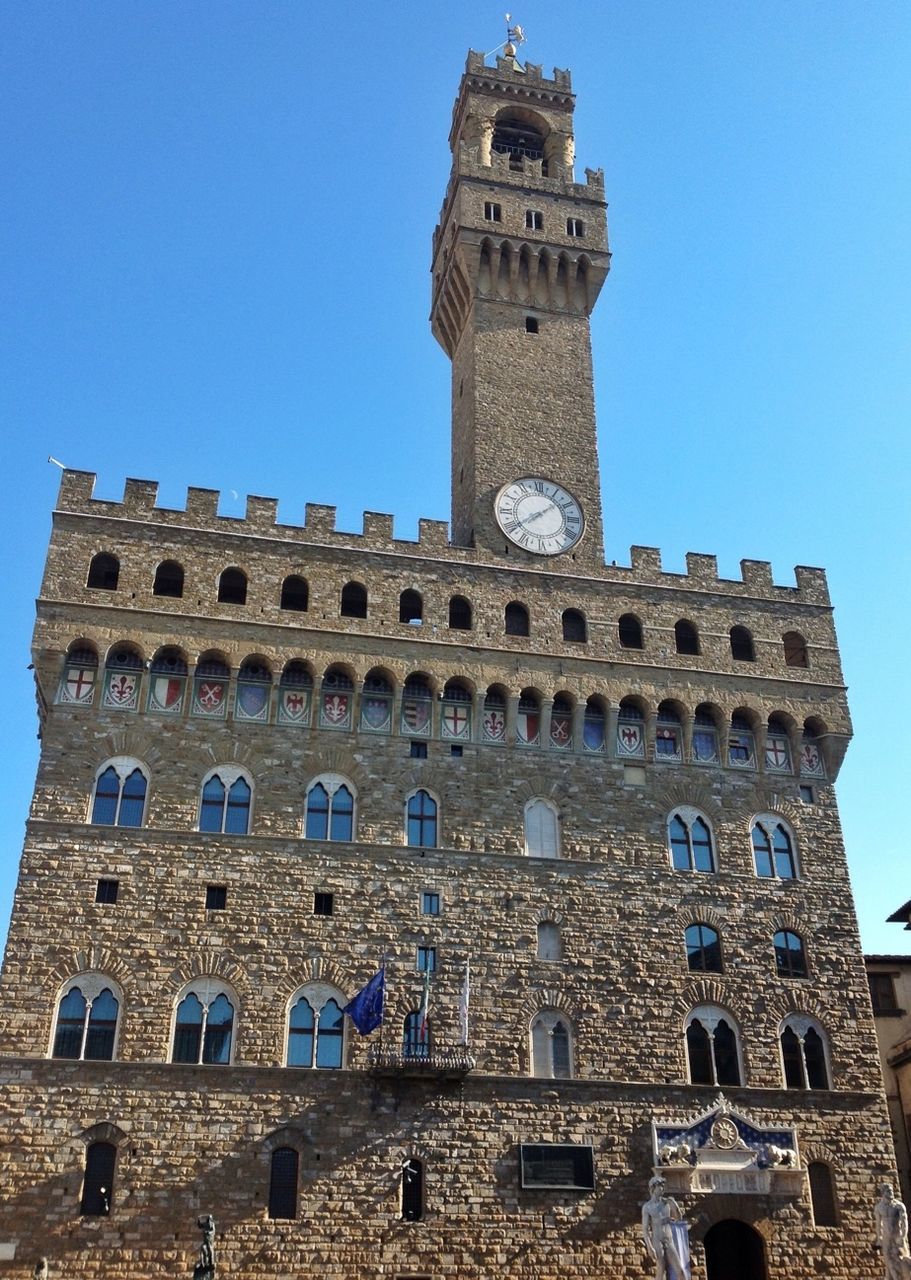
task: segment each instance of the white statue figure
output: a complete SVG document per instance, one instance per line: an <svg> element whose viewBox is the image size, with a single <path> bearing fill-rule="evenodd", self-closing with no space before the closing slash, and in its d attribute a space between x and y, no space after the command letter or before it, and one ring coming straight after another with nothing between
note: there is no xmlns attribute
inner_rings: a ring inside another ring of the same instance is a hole
<svg viewBox="0 0 911 1280"><path fill-rule="evenodd" d="M673 1198L665 1194L666 1180L659 1175L654 1175L648 1183L650 1197L642 1207L642 1232L647 1251L655 1264L655 1280L689 1280L689 1262L686 1229L679 1206ZM675 1229L677 1222L681 1226Z"/></svg>
<svg viewBox="0 0 911 1280"><path fill-rule="evenodd" d="M885 1280L908 1280L911 1275L911 1257L908 1246L908 1215L904 1204L896 1199L891 1185L885 1183L879 1187L881 1195L874 1212L875 1230L875 1241L882 1251L885 1268Z"/></svg>

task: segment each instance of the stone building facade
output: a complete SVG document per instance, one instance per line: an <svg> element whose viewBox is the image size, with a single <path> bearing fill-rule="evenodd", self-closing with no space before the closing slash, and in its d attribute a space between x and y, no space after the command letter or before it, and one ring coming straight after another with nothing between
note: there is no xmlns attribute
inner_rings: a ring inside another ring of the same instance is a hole
<svg viewBox="0 0 911 1280"><path fill-rule="evenodd" d="M869 1215L877 1181L893 1172L888 1118L833 786L851 730L824 572L798 567L794 586L774 585L769 564L744 560L739 580L719 579L714 556L688 555L686 574L665 573L656 549L633 548L629 567L603 563L588 319L609 266L603 174L574 181L571 78L517 62L510 50L492 66L470 53L453 116L453 171L433 245L433 328L453 361L453 528L425 519L416 542L396 539L391 516L366 512L361 535L337 531L332 508L308 505L303 525L277 525L275 501L251 496L243 520L218 516L218 493L191 488L183 511L157 507L155 483L127 480L122 502L95 500L91 474L64 473L38 606L33 655L43 744L0 989L0 1066L5 1122L0 1247L9 1275L26 1276L44 1252L53 1275L166 1277L193 1266L199 1213L217 1218L219 1274L241 1277L640 1277L648 1273L638 1222L650 1173L662 1166L691 1223L694 1275L714 1280L775 1276L875 1277ZM383 1026L363 1037L340 1011L386 962Z"/></svg>

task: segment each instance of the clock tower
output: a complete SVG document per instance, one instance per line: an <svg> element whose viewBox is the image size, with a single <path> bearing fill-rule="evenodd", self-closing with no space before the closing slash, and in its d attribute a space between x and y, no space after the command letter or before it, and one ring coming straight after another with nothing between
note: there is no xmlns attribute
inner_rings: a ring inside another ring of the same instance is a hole
<svg viewBox="0 0 911 1280"><path fill-rule="evenodd" d="M543 76L541 66L520 63L512 43L490 68L481 54L470 52L455 105L450 140L454 163L433 245L432 330L452 361L452 536L455 544L479 547L488 554L565 570L603 562L603 540L593 392L589 317L609 268L603 172L587 170L584 184L574 178L573 96L569 72L555 69L552 80Z"/></svg>

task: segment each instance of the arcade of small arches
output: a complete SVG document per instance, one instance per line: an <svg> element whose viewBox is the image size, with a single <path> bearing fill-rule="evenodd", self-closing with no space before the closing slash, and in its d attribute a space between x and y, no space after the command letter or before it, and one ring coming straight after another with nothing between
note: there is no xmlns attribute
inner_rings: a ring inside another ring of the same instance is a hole
<svg viewBox="0 0 911 1280"><path fill-rule="evenodd" d="M827 725L815 715L800 722L788 712L774 709L768 716L743 705L728 711L716 704L702 703L693 709L671 697L656 704L639 694L624 696L615 705L601 692L579 697L564 688L548 696L534 686L515 691L499 683L482 688L463 675L443 679L419 670L399 681L387 667L374 667L361 679L348 664L332 663L319 675L306 658L289 659L277 674L268 658L250 654L233 671L226 654L212 649L201 654L192 670L187 655L177 646L160 647L147 663L136 644L121 641L111 646L100 669L98 651L92 642L81 638L69 645L55 699L60 705L95 706L99 684L103 710L263 723L447 741L453 744L511 745L614 757L623 761L708 765L820 779L833 775Z"/></svg>
<svg viewBox="0 0 911 1280"><path fill-rule="evenodd" d="M115 1060L124 1009L123 993L117 981L101 972L80 973L63 985L57 1000L49 1057L65 1060ZM236 1055L239 999L231 985L208 975L187 982L176 998L171 1015L169 1062L195 1066L226 1066L241 1062ZM339 1070L347 1067L348 1035L344 1014L350 998L326 982L311 982L300 987L286 1004L283 1025L283 1063L288 1068ZM688 1083L723 1086L748 1084L744 1073L740 1026L731 1012L724 1007L706 1004L693 1007L685 1017L682 1028ZM827 1034L816 1018L794 1011L779 1021L777 1032L783 1086L790 1090L830 1089L832 1076ZM579 1044L572 1018L562 1009L544 1008L535 1012L528 1023L528 1074L538 1078L579 1078ZM434 1037L432 1020L416 1007L400 1018L400 1051L404 1060L430 1059Z"/></svg>
<svg viewBox="0 0 911 1280"><path fill-rule="evenodd" d="M120 560L111 552L99 552L91 560L86 581L87 588L111 592L119 590ZM244 569L230 565L219 574L215 597L219 603L246 606L250 579ZM279 591L278 606L285 613L307 613L310 607L310 582L298 573L285 576ZM152 581L152 594L159 597L183 598L186 573L181 563L169 559L158 564ZM370 615L369 589L362 582L351 580L342 587L338 597L339 617L367 619ZM636 613L625 613L617 619L615 637L619 649L647 651L648 629ZM418 590L408 587L399 593L398 622L419 627L429 620L442 627L444 618L425 617L425 600ZM515 600L504 605L502 617L503 634L515 637L532 637L532 612L524 602ZM798 631L787 631L780 638L780 654L786 667L810 668L810 652L806 638ZM474 605L464 594L453 594L448 601L444 624L452 631L474 631ZM561 632L564 643L586 645L590 641L588 619L582 610L568 607L561 612ZM735 662L750 663L756 662L756 644L752 632L742 624L733 625L728 632L729 655ZM674 650L682 656L701 656L704 647L696 624L688 619L679 619L674 625Z"/></svg>

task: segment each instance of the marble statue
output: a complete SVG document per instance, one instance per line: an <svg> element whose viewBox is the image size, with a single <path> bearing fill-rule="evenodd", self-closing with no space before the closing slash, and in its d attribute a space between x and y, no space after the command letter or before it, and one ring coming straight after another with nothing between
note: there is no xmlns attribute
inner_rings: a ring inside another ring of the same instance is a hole
<svg viewBox="0 0 911 1280"><path fill-rule="evenodd" d="M875 1243L882 1250L885 1280L909 1280L911 1276L911 1257L908 1245L908 1215L904 1204L895 1198L894 1191L890 1184L881 1184L880 1189L880 1198L876 1205L874 1213L875 1233Z"/></svg>
<svg viewBox="0 0 911 1280"><path fill-rule="evenodd" d="M646 1248L655 1265L655 1280L690 1280L687 1230L677 1201L666 1194L666 1181L661 1175L655 1175L648 1183L650 1198L642 1205L642 1232Z"/></svg>
<svg viewBox="0 0 911 1280"><path fill-rule="evenodd" d="M203 1238L199 1252L199 1260L194 1269L193 1280L215 1280L216 1263L214 1241L215 1243L215 1222L212 1215L202 1215L197 1220L197 1225L203 1233Z"/></svg>

